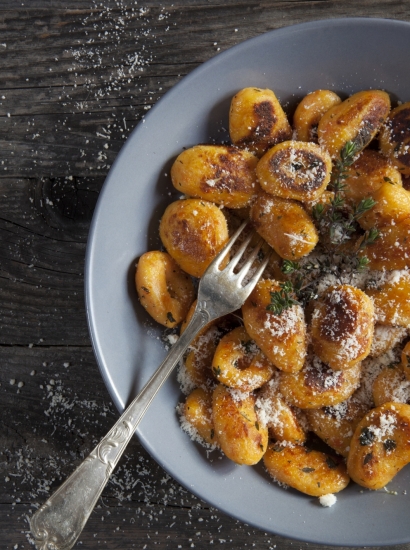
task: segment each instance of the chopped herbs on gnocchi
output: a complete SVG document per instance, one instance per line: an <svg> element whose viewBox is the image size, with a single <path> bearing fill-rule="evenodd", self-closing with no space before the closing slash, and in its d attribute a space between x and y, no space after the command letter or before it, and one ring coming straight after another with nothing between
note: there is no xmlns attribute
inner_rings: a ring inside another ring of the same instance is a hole
<svg viewBox="0 0 410 550"><path fill-rule="evenodd" d="M372 490L384 487L410 460L410 180L410 101L392 109L389 95L381 90L360 91L343 100L331 90L315 90L300 100L291 121L272 90L251 87L238 91L232 99L229 115L230 143L196 145L181 152L171 168L171 182L183 197L167 206L158 229L164 250L144 253L137 264L135 283L141 304L154 319L169 329L185 328L195 306L195 278L199 278L241 221L247 218L265 243L259 262L268 249L274 250L264 276L238 312L213 322L203 329L189 348L177 376L187 400L178 406L182 427L196 441L241 465L253 465L262 460L272 480L323 500L325 507L334 503L333 493L343 490L351 480ZM320 439L328 449L314 447Z"/></svg>

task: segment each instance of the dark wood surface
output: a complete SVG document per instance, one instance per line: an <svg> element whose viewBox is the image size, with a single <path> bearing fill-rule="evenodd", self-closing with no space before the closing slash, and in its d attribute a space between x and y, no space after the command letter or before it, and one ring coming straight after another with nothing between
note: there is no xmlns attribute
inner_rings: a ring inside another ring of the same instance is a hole
<svg viewBox="0 0 410 550"><path fill-rule="evenodd" d="M85 316L83 283L84 261L88 229L101 186L109 168L131 130L158 99L192 69L220 52L246 39L289 24L330 17L361 16L383 17L410 21L410 2L403 0L307 0L261 1L223 0L147 1L121 0L0 0L0 423L0 549L28 549L32 544L28 527L28 516L50 495L118 418L93 357ZM75 547L115 549L238 548L317 548L321 546L292 541L251 528L207 506L172 480L148 455L135 438Z"/></svg>

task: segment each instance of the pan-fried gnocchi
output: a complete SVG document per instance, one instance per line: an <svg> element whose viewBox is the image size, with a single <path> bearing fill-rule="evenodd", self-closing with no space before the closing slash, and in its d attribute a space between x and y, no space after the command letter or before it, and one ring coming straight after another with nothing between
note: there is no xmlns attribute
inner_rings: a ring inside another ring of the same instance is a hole
<svg viewBox="0 0 410 550"><path fill-rule="evenodd" d="M158 230L164 249L143 254L139 260L135 280L139 300L151 317L175 333L178 323L184 332L195 306L195 283L241 221L248 218L256 232L251 244L262 237L266 242L255 262L255 266L270 249L275 252L267 270L239 311L208 324L190 345L177 376L186 399L178 408L182 427L195 441L241 465L252 466L262 461L272 479L310 495L319 497L343 490L351 480L372 490L384 487L410 460L410 176L409 102L391 109L389 94L380 90L362 90L349 97L340 97L331 90L314 90L302 98L291 119L272 90L249 87L236 92L229 111L229 131L231 143L194 145L178 154L171 169L171 180L176 190L183 194L165 209ZM313 448L320 438L323 448Z"/></svg>
<svg viewBox="0 0 410 550"><path fill-rule="evenodd" d="M218 145L199 145L183 151L176 159L171 169L171 177L174 187L180 192L190 196L202 199L231 208L243 208L249 204L260 188L256 178L255 170L258 160L256 156L246 150L241 150L235 147Z"/></svg>
<svg viewBox="0 0 410 550"><path fill-rule="evenodd" d="M318 139L317 130L319 121L330 108L341 103L341 98L335 93L329 90L317 90L308 94L301 100L296 109L293 118L294 131L298 140L312 143L317 143Z"/></svg>
<svg viewBox="0 0 410 550"><path fill-rule="evenodd" d="M274 196L306 202L318 199L325 189L330 181L332 163L329 154L314 143L299 141L287 141L276 145L267 152L259 161L256 168L257 176L261 186L267 193Z"/></svg>
<svg viewBox="0 0 410 550"><path fill-rule="evenodd" d="M195 297L193 284L191 279L166 252L152 251L142 255L137 265L135 280L136 287L140 301L150 315L159 323L170 328L174 327L185 318Z"/></svg>

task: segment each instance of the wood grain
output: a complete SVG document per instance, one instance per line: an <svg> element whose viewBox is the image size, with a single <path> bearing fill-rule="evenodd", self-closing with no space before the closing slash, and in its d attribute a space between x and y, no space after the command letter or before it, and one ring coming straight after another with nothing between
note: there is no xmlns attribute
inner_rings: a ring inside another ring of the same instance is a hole
<svg viewBox="0 0 410 550"><path fill-rule="evenodd" d="M0 234L0 511L1 549L31 548L27 518L75 467L118 417L98 370L89 339L84 304L84 262L89 223L106 174L129 133L152 105L186 74L221 51L270 30L300 22L347 16L384 17L410 21L410 3L402 0L370 0L337 2L330 0L245 1L233 0L144 1L122 0L0 0ZM227 549L322 548L267 534L220 514L169 478L134 438L128 451L78 542L77 548L204 549L218 544Z"/></svg>

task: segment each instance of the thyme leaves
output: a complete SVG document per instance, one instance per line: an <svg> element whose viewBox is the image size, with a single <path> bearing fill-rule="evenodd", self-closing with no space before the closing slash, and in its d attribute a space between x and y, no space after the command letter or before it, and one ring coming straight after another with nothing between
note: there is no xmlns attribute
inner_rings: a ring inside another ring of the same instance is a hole
<svg viewBox="0 0 410 550"><path fill-rule="evenodd" d="M295 305L299 305L301 303L296 299L295 290L292 281L287 281L280 284L280 290L276 291L270 292L271 300L270 304L266 308L267 310L272 312L276 315L281 315L283 311L292 307Z"/></svg>

